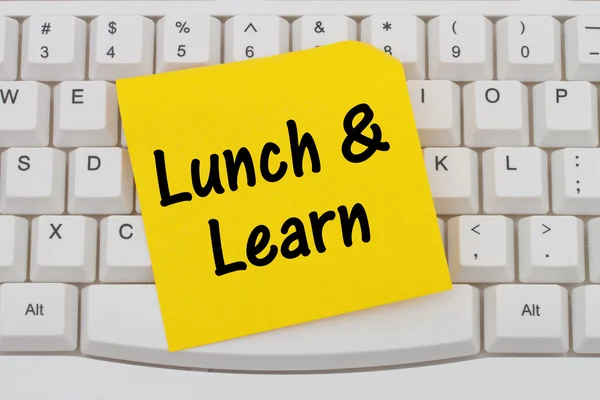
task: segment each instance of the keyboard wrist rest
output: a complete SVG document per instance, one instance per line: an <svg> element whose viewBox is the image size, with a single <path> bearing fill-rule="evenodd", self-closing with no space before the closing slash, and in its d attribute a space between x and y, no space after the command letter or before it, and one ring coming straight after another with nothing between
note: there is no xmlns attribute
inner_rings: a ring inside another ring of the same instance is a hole
<svg viewBox="0 0 600 400"><path fill-rule="evenodd" d="M168 369L110 362L87 358L64 356L0 356L0 398L15 400L127 400L133 399L158 400L170 399L187 400L209 399L214 400L279 400L330 399L359 400L370 399L387 400L407 398L413 400L457 398L464 400L538 399L553 400L597 398L597 372L600 368L600 359L579 357L569 358L489 358L406 369L351 373L313 374L240 374Z"/></svg>

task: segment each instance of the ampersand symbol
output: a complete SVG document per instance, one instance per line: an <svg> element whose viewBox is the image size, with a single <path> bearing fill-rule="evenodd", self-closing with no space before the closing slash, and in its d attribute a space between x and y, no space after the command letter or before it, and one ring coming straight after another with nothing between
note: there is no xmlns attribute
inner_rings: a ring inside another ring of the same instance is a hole
<svg viewBox="0 0 600 400"><path fill-rule="evenodd" d="M391 148L389 142L382 142L382 131L378 124L372 124L374 113L368 104L363 103L357 105L350 110L348 112L344 118L343 127L347 135L342 144L342 154L347 160L353 163L359 163L364 161L371 157L377 151L387 151ZM352 146L354 142L361 144L366 147L362 152L356 153L352 152ZM361 113L365 114L355 127L352 122L356 116ZM373 134L371 138L362 134L362 133L369 125Z"/></svg>
<svg viewBox="0 0 600 400"><path fill-rule="evenodd" d="M322 25L322 21L317 21L314 30L314 32L319 33L324 33L325 31L324 27Z"/></svg>

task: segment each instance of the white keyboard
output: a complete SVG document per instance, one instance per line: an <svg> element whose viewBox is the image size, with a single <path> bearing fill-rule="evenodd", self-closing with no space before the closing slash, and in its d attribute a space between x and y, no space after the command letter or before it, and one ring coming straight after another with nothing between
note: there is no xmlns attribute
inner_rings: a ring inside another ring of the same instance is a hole
<svg viewBox="0 0 600 400"><path fill-rule="evenodd" d="M600 150L599 146L600 30L600 1L332 1L208 0L204 1L2 1L0 9L0 399L19 400L308 399L596 399L600 349ZM268 56L341 41L358 40L370 43L403 62L454 288L448 292L175 353L168 353L124 134L121 129L114 79Z"/></svg>

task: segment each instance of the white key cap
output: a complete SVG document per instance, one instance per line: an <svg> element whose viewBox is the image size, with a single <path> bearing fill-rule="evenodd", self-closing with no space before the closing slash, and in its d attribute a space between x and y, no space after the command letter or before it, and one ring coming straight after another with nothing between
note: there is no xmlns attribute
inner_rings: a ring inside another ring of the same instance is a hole
<svg viewBox="0 0 600 400"><path fill-rule="evenodd" d="M600 81L600 16L585 15L572 18L565 22L564 26L565 44L565 58L566 78L569 80Z"/></svg>
<svg viewBox="0 0 600 400"><path fill-rule="evenodd" d="M32 281L43 282L91 282L95 280L96 274L96 259L97 223L95 219L81 216L41 216L34 219L32 223L31 268L30 276Z"/></svg>
<svg viewBox="0 0 600 400"><path fill-rule="evenodd" d="M121 78L152 74L153 70L154 48L154 22L147 18L136 15L102 15L91 21L90 34L89 79L94 80L114 80Z"/></svg>
<svg viewBox="0 0 600 400"><path fill-rule="evenodd" d="M135 210L137 214L141 214L141 211L139 197L136 191L135 202Z"/></svg>
<svg viewBox="0 0 600 400"><path fill-rule="evenodd" d="M126 150L119 148L80 148L71 152L69 156L69 190L68 209L70 214L128 214L132 212L133 206L133 175L129 156Z"/></svg>
<svg viewBox="0 0 600 400"><path fill-rule="evenodd" d="M425 148L423 153L430 186L435 205L436 213L441 214L475 214L479 211L478 176L478 157L475 151L465 148Z"/></svg>
<svg viewBox="0 0 600 400"><path fill-rule="evenodd" d="M121 146L125 148L129 147L127 146L126 137L123 130L122 122L121 121L120 128L120 136Z"/></svg>
<svg viewBox="0 0 600 400"><path fill-rule="evenodd" d="M158 21L157 28L156 69L157 73L217 64L221 62L221 22L215 18L207 15L168 15Z"/></svg>
<svg viewBox="0 0 600 400"><path fill-rule="evenodd" d="M600 315L597 310L600 308L600 285L587 285L573 289L571 297L572 303L572 319L573 341L573 350L577 353L596 354L600 354Z"/></svg>
<svg viewBox="0 0 600 400"><path fill-rule="evenodd" d="M465 282L512 282L514 278L514 251L513 220L503 216L461 216L452 218L448 222L448 250L449 254L448 261L453 283Z"/></svg>
<svg viewBox="0 0 600 400"><path fill-rule="evenodd" d="M250 16L238 15L228 19L225 23L225 62L242 61L250 59L277 55L289 52L289 22L279 16L271 15L262 15Z"/></svg>
<svg viewBox="0 0 600 400"><path fill-rule="evenodd" d="M589 260L589 278L591 282L596 283L600 283L600 218L595 218L588 221L588 238Z"/></svg>
<svg viewBox="0 0 600 400"><path fill-rule="evenodd" d="M16 20L2 16L0 16L0 81L4 81L15 80L17 76L18 52L19 26L18 22Z"/></svg>
<svg viewBox="0 0 600 400"><path fill-rule="evenodd" d="M560 149L552 153L552 205L554 214L565 214L596 215L600 214L600 179L600 149L578 148Z"/></svg>
<svg viewBox="0 0 600 400"><path fill-rule="evenodd" d="M537 148L498 147L484 152L482 158L483 180L483 203L484 212L490 214L544 214L549 211L548 180L548 166L547 153Z"/></svg>
<svg viewBox="0 0 600 400"><path fill-rule="evenodd" d="M60 214L64 212L65 204L66 164L66 156L64 152L51 148L11 148L2 153L1 158L0 193L0 212L4 214Z"/></svg>
<svg viewBox="0 0 600 400"><path fill-rule="evenodd" d="M34 15L23 22L23 41L21 59L21 79L26 80L50 81L81 80L85 79L87 32L86 23L81 19L71 16L54 16Z"/></svg>
<svg viewBox="0 0 600 400"><path fill-rule="evenodd" d="M560 80L562 75L561 44L561 30L560 23L555 19L549 16L511 16L499 20L496 25L497 31L497 74L499 80L514 80L530 82L541 82L549 80Z"/></svg>
<svg viewBox="0 0 600 400"><path fill-rule="evenodd" d="M437 217L440 233L444 247L446 246L445 235L445 224L443 220Z"/></svg>
<svg viewBox="0 0 600 400"><path fill-rule="evenodd" d="M0 282L23 282L26 280L28 259L28 231L29 229L28 222L25 218L10 216L0 216Z"/></svg>
<svg viewBox="0 0 600 400"><path fill-rule="evenodd" d="M348 314L176 352L168 352L156 291L154 285L91 285L82 290L81 350L83 354L156 364L239 370L317 370L392 365L457 357L479 353L480 348L479 301L479 290L468 285L456 285L449 291Z"/></svg>
<svg viewBox="0 0 600 400"><path fill-rule="evenodd" d="M425 63L425 25L423 21L415 16L411 15L372 15L361 21L361 41L371 44L401 61L403 65L406 79L419 80L424 80L426 76Z"/></svg>
<svg viewBox="0 0 600 400"><path fill-rule="evenodd" d="M116 89L114 84L102 81L86 81L84 82L62 82L54 88L54 117L53 144L58 147L103 146L116 146L118 138L118 109Z"/></svg>
<svg viewBox="0 0 600 400"><path fill-rule="evenodd" d="M47 146L49 142L50 98L50 88L46 85L36 82L16 81L18 82L0 82L0 147L29 146Z"/></svg>
<svg viewBox="0 0 600 400"><path fill-rule="evenodd" d="M556 285L497 285L485 289L484 294L485 348L487 352L494 353L565 353L569 350L568 295L566 288Z"/></svg>
<svg viewBox="0 0 600 400"><path fill-rule="evenodd" d="M584 227L581 219L570 216L533 216L519 220L519 278L521 282L558 283L578 283L583 281L585 277L584 257Z"/></svg>
<svg viewBox="0 0 600 400"><path fill-rule="evenodd" d="M36 284L28 283L8 283L0 286L0 339L0 351L74 351L77 346L78 320L78 291L75 286L59 283Z"/></svg>
<svg viewBox="0 0 600 400"><path fill-rule="evenodd" d="M100 262L99 279L104 282L145 282L150 283L154 281L142 218L141 216L110 216L102 220L101 225L100 252Z"/></svg>
<svg viewBox="0 0 600 400"><path fill-rule="evenodd" d="M596 87L587 82L574 82L554 81L536 85L533 89L534 139L535 145L541 147L595 147L599 145L598 130L598 96Z"/></svg>
<svg viewBox="0 0 600 400"><path fill-rule="evenodd" d="M479 81L467 85L463 88L464 108L464 137L465 145L470 147L521 146L529 146L529 124L527 87L521 83L516 81Z"/></svg>
<svg viewBox="0 0 600 400"><path fill-rule="evenodd" d="M434 18L428 23L429 51L429 78L435 80L443 79L455 81L465 81L488 80L493 79L493 41L492 22L483 16L453 16L447 15Z"/></svg>
<svg viewBox="0 0 600 400"><path fill-rule="evenodd" d="M461 112L460 89L458 85L449 81L407 81L412 108L422 147L439 146L459 146L461 142Z"/></svg>
<svg viewBox="0 0 600 400"><path fill-rule="evenodd" d="M293 22L293 31L292 46L294 51L312 48L343 41L350 40L356 40L357 30L356 22L352 19L346 16L340 15L308 15L299 18Z"/></svg>

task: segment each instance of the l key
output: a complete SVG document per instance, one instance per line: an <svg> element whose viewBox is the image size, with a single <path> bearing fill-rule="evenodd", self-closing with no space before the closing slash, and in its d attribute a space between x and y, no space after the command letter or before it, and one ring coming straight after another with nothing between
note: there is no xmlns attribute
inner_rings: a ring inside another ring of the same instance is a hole
<svg viewBox="0 0 600 400"><path fill-rule="evenodd" d="M545 214L549 211L548 180L548 167L547 154L538 148L498 147L484 152L482 164L483 170L483 197L485 213L494 214Z"/></svg>

